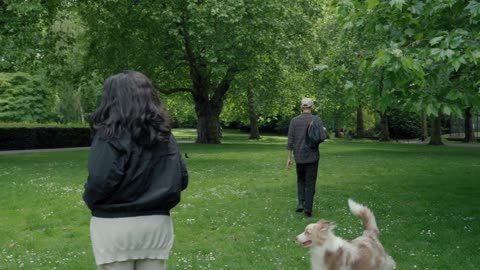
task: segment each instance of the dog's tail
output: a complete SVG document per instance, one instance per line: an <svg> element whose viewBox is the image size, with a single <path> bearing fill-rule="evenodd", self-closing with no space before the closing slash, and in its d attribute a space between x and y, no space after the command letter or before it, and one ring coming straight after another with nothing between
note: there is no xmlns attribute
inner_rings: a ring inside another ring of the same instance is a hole
<svg viewBox="0 0 480 270"><path fill-rule="evenodd" d="M353 214L361 219L364 227L364 233L367 233L376 237L378 237L379 233L379 230L377 226L375 217L369 208L356 202L351 199L348 200L349 207L351 211Z"/></svg>

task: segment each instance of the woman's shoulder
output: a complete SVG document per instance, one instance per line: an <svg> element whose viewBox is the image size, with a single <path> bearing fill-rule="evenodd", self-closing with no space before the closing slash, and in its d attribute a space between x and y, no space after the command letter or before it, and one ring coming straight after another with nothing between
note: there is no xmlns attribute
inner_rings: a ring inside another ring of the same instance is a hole
<svg viewBox="0 0 480 270"><path fill-rule="evenodd" d="M108 136L105 134L97 132L94 136L92 142L92 147L100 145L108 145L116 149L117 150L123 150L133 147L131 146L132 140L131 136L127 131L123 131L118 134L112 136Z"/></svg>

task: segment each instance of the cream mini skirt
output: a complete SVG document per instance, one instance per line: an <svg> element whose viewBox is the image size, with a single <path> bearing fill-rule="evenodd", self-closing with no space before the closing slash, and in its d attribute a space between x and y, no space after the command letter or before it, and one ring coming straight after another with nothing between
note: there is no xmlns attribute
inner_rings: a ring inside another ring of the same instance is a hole
<svg viewBox="0 0 480 270"><path fill-rule="evenodd" d="M170 216L162 215L145 216L116 218L106 218L92 217L90 224L90 233L94 256L97 265L130 260L147 259L158 259L167 260L174 241L173 223Z"/></svg>

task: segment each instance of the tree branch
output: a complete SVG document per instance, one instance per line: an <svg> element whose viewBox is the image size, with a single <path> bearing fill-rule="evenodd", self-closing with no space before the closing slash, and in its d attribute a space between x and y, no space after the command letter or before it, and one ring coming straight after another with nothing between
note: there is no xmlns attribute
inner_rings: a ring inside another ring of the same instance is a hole
<svg viewBox="0 0 480 270"><path fill-rule="evenodd" d="M185 55L190 67L191 71L198 73L196 65L196 59L192 46L190 36L188 32L187 25L188 15L186 11L182 16L181 21L182 22L177 23L178 30L183 39L185 48Z"/></svg>
<svg viewBox="0 0 480 270"><path fill-rule="evenodd" d="M212 98L212 104L220 104L220 103L223 99L231 84L231 83L238 71L236 67L229 67L224 77L218 86Z"/></svg>

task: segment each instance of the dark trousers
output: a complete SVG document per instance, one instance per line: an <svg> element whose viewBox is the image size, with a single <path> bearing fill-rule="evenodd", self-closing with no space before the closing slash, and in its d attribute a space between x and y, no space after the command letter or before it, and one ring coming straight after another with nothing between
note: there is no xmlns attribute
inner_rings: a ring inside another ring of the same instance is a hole
<svg viewBox="0 0 480 270"><path fill-rule="evenodd" d="M318 167L319 162L317 160L316 162L304 164L296 164L297 180L297 191L299 203L303 203L304 207L304 212L312 213L313 203L315 191L317 177Z"/></svg>

